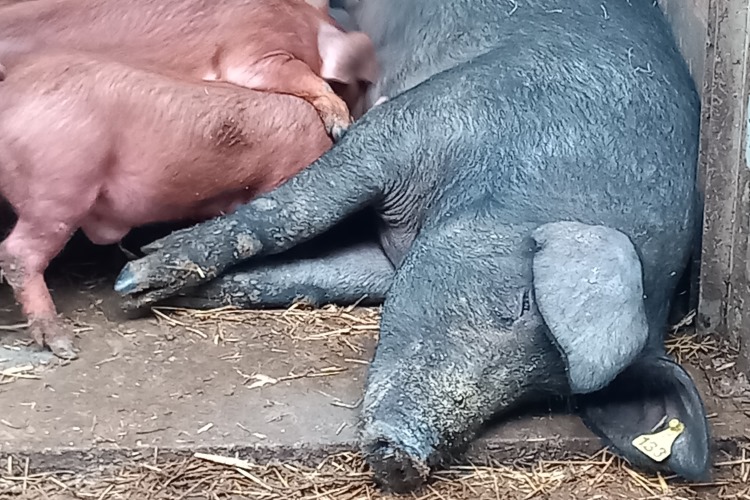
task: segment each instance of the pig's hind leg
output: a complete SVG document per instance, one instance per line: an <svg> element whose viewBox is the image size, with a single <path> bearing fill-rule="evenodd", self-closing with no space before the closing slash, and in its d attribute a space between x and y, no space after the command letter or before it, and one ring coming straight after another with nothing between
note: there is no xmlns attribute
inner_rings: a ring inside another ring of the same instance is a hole
<svg viewBox="0 0 750 500"><path fill-rule="evenodd" d="M296 302L304 302L316 307L326 304L347 305L357 303L364 305L382 303L389 288L395 272L393 266L377 243L365 242L329 251L306 254L304 245L294 251L238 266L230 272L202 286L189 290L177 297L167 300L164 304L194 308L214 308L228 306L247 308L285 308Z"/></svg>
<svg viewBox="0 0 750 500"><path fill-rule="evenodd" d="M62 359L73 359L77 357L72 334L66 330L58 314L44 278L44 273L49 263L63 248L72 235L75 229L72 225L62 222L50 221L48 213L45 219L41 217L30 219L20 215L17 223L10 234L0 246L0 265L7 280L12 288L16 299L29 323L30 334L39 346L48 346L53 353Z"/></svg>
<svg viewBox="0 0 750 500"><path fill-rule="evenodd" d="M230 66L223 78L228 82L256 90L293 95L303 99L311 104L316 110L321 118L328 134L336 141L342 137L352 122L350 111L344 101L334 92L329 84L319 76L315 74L307 64L286 54L281 54L265 59L250 71L234 69Z"/></svg>

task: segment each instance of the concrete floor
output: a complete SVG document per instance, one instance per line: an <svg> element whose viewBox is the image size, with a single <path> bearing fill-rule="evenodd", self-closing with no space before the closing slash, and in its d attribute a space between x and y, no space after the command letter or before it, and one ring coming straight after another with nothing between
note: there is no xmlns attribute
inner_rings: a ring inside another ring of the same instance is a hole
<svg viewBox="0 0 750 500"><path fill-rule="evenodd" d="M0 464L6 456L29 457L35 469L80 469L153 455L190 454L196 450L229 453L256 460L281 459L313 461L331 452L356 448L357 415L367 366L375 344L374 310L357 309L342 316L334 311L245 313L240 322L238 316L215 316L205 321L177 316L178 324L154 317L126 321L119 312L111 284L120 263L102 264L109 254L104 251L91 262L64 260L57 264L50 281L59 309L78 330L81 358L67 365L23 345L27 340L23 332L0 332L0 371L34 362L39 379L0 379ZM602 445L575 417L544 412L507 419L492 428L470 449L469 458L476 461L491 458L506 461L533 456L555 459L578 453L594 453ZM690 369L701 385L711 419L718 448L731 448L745 439L750 422L737 399L716 396L699 368ZM0 316L4 325L21 321L6 285L0 289ZM252 387L270 379L278 381L261 387Z"/></svg>

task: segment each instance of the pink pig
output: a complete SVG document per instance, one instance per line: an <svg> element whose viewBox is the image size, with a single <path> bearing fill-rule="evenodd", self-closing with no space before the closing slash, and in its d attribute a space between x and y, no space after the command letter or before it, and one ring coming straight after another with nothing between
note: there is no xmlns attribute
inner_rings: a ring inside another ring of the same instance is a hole
<svg viewBox="0 0 750 500"><path fill-rule="evenodd" d="M44 278L45 269L79 227L96 244L116 244L133 227L160 221L197 221L221 214L285 182L331 147L332 141L312 106L294 96L250 90L223 83L203 83L130 66L103 56L71 51L39 50L5 57L7 74L0 86L0 194L11 204L19 219L9 236L0 246L0 265L28 321L32 337L64 359L77 357L72 337L58 316Z"/></svg>
<svg viewBox="0 0 750 500"><path fill-rule="evenodd" d="M318 0L195 0L35 0L0 7L0 41L74 49L103 54L134 66L144 66L157 71L166 69L203 81L222 81L257 90L289 94L303 98L314 106L332 137L337 140L351 123L350 108L357 118L364 110L361 105L368 85L376 79L379 70L373 45L368 36L360 32L346 33L337 27L328 12L327 3ZM331 84L339 90L340 96L332 91Z"/></svg>

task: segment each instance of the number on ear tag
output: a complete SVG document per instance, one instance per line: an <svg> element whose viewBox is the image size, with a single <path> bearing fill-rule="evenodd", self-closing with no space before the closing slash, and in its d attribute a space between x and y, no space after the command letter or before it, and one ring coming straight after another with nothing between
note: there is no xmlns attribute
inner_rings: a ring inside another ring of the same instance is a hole
<svg viewBox="0 0 750 500"><path fill-rule="evenodd" d="M634 447L656 462L662 462L670 456L674 442L677 438L684 430L684 424L677 419L673 419L669 421L667 428L657 433L651 434L646 434L636 437L632 442Z"/></svg>

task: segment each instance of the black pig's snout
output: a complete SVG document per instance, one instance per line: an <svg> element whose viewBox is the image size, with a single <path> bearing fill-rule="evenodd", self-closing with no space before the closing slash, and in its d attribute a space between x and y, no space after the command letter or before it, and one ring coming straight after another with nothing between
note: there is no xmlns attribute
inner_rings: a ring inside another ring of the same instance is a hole
<svg viewBox="0 0 750 500"><path fill-rule="evenodd" d="M409 453L400 445L386 438L381 437L377 439L366 448L367 461L374 473L374 479L382 487L397 493L406 493L421 487L430 475L430 468L425 462Z"/></svg>

